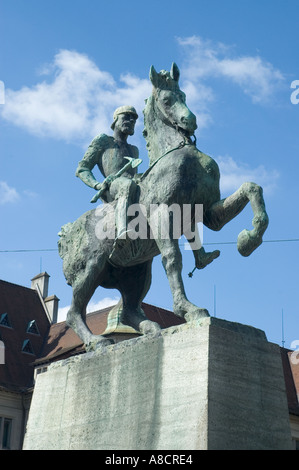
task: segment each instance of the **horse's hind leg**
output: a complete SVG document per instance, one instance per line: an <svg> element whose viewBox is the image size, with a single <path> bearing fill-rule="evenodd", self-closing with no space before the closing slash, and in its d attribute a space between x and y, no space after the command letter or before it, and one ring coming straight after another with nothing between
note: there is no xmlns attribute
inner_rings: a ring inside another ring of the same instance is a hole
<svg viewBox="0 0 299 470"><path fill-rule="evenodd" d="M250 200L254 216L252 222L254 228L250 231L245 229L239 234L237 247L241 255L248 256L262 243L262 237L268 225L269 221L264 202L262 188L254 183L244 183L237 191L228 197L214 204L205 212L204 223L207 227L213 230L218 231L241 212Z"/></svg>
<svg viewBox="0 0 299 470"><path fill-rule="evenodd" d="M146 317L141 307L142 301L149 289L151 284L151 278L152 260L149 260L138 265L128 268L131 274L123 279L120 289L122 294L123 304L122 322L131 326L142 334L155 333L161 329L157 323L150 320Z"/></svg>
<svg viewBox="0 0 299 470"><path fill-rule="evenodd" d="M108 339L100 335L95 335L91 332L86 323L86 307L97 286L95 279L97 279L94 270L90 269L87 274L83 273L79 276L73 286L73 295L71 305L67 315L66 323L73 329L85 345L87 351L111 344L113 340Z"/></svg>
<svg viewBox="0 0 299 470"><path fill-rule="evenodd" d="M151 283L151 273L152 259L134 266L118 269L115 275L119 278L115 286L120 292L122 296L121 301L109 312L107 326L107 332L113 331L121 331L123 325L127 325L131 327L142 334L155 333L161 329L158 323L152 321L147 318L141 306L142 302L150 287Z"/></svg>

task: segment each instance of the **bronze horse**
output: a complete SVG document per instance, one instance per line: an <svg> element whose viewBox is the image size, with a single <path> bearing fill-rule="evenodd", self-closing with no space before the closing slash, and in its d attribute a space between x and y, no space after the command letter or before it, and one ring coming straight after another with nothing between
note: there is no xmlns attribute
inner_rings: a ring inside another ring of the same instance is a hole
<svg viewBox="0 0 299 470"><path fill-rule="evenodd" d="M158 74L152 66L150 72L150 79L153 86L152 94L146 101L144 112L144 136L146 140L149 156L149 168L137 178L139 188L138 203L147 209L153 205L190 205L194 224L199 221L194 219L196 204L203 204L203 224L211 230L218 231L241 212L250 200L254 216L252 231L244 230L239 234L237 246L240 253L244 256L250 255L262 242L262 237L268 225L268 218L265 207L262 188L254 183L249 182L243 183L237 191L225 199L220 199L219 179L220 175L217 163L210 157L198 150L192 137L197 127L195 116L186 105L185 95L179 88L179 68L173 63L170 72L163 70ZM188 321L208 316L208 311L193 304L187 299L181 274L182 268L182 257L177 236L162 237L158 235L144 239L128 239L123 246L118 259L112 263L109 257L112 250L114 240L109 238L101 239L97 236L97 224L104 224L114 228L114 212L107 210L108 204L87 212L75 221L62 227L58 244L60 256L63 260L63 269L67 282L72 286L73 294L72 302L67 317L67 323L74 330L84 343L87 350L109 344L111 340L104 336L92 334L86 324L86 307L95 290L99 286L118 289L121 294L121 300L112 310L109 315L106 333L114 331L124 331L130 327L142 334L158 332L161 326L147 319L140 305L150 287L152 258L160 254L173 296L173 312ZM196 265L199 269L205 266L201 264L201 248L193 249ZM212 260L220 253L216 251L210 254ZM146 218L150 230L151 220Z"/></svg>

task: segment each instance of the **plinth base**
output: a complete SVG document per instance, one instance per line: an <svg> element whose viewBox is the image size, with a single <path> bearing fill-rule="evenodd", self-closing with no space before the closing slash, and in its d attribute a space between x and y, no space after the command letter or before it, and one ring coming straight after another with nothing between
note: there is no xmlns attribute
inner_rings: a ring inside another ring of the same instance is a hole
<svg viewBox="0 0 299 470"><path fill-rule="evenodd" d="M46 373L38 375L32 401L23 449L137 450L266 449L292 449L291 436L285 387L279 346L268 342L263 332L251 327L214 318L205 318L199 322L186 324L166 329L154 336L142 336L109 346L102 352L96 351L52 364Z"/></svg>

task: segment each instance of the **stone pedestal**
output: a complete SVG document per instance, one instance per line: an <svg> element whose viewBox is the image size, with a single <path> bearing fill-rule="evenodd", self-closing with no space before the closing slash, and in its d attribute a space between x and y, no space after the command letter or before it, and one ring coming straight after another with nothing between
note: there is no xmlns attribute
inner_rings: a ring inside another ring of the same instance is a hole
<svg viewBox="0 0 299 470"><path fill-rule="evenodd" d="M268 342L263 332L251 327L214 318L206 318L201 321L169 328L154 336L142 336L109 346L102 352L87 353L52 365L48 371L38 376L33 397L23 449L66 449L138 450L265 449L291 449L291 437L285 388L279 346Z"/></svg>

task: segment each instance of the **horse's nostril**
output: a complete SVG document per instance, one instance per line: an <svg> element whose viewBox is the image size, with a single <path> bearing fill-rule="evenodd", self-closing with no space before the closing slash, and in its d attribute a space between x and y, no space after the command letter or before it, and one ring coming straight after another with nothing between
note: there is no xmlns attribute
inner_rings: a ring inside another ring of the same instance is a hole
<svg viewBox="0 0 299 470"><path fill-rule="evenodd" d="M182 124L190 129L192 128L194 131L197 127L196 120L195 116L191 116L185 117L187 116L182 116L180 122L181 120L181 124Z"/></svg>

